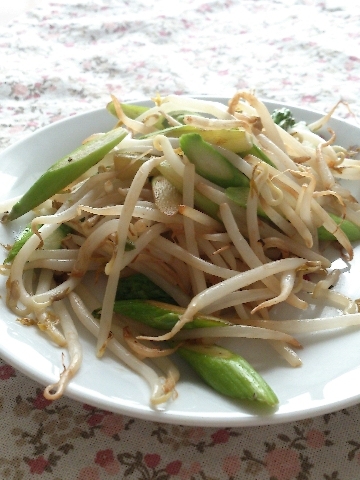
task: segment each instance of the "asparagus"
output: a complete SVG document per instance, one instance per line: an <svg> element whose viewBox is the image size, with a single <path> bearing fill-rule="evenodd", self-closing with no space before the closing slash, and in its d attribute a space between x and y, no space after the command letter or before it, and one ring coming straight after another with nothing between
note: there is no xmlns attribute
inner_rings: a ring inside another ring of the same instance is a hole
<svg viewBox="0 0 360 480"><path fill-rule="evenodd" d="M274 407L278 402L278 397L267 383L244 358L222 347L214 345L186 345L178 348L177 352L198 374L208 385L221 394L238 399L244 399L264 403Z"/></svg>
<svg viewBox="0 0 360 480"><path fill-rule="evenodd" d="M189 160L194 163L197 173L216 184L224 188L249 185L249 179L241 172L225 157L209 143L204 141L200 134L195 133L191 134L185 134L180 137L180 147Z"/></svg>
<svg viewBox="0 0 360 480"><path fill-rule="evenodd" d="M183 342L177 349L178 354L193 368L208 385L221 394L238 399L244 399L264 403L274 407L279 401L272 389L261 376L244 358L222 347L215 345L203 345L190 342ZM132 299L114 301L114 311L139 322L160 330L171 330L178 320L184 309L177 306L151 300L136 299L136 292L131 288L127 290L122 287L122 293ZM199 315L185 325L183 329L202 328L210 328L214 326L227 326L229 323L215 317ZM145 297L150 295L153 289L151 280L146 280L141 295ZM131 277L118 282L126 283ZM177 342L171 342L174 346ZM141 287L141 277L139 282Z"/></svg>
<svg viewBox="0 0 360 480"><path fill-rule="evenodd" d="M146 300L150 298L154 300L168 304L175 304L174 299L142 273L136 273L134 274L120 279L118 283L116 295L116 300L131 300L135 299L140 300Z"/></svg>
<svg viewBox="0 0 360 480"><path fill-rule="evenodd" d="M124 316L138 321L146 325L162 330L171 330L175 325L185 310L177 305L146 299L133 298L125 300L116 300L114 304L114 311ZM192 321L184 325L183 329L202 328L220 326L227 326L231 324L218 318L210 316L196 315ZM140 294L144 295L144 291L140 291Z"/></svg>
<svg viewBox="0 0 360 480"><path fill-rule="evenodd" d="M159 134L175 138L179 138L183 135L190 134L198 134L204 141L214 145L219 146L235 153L250 152L253 146L250 136L245 130L237 129L215 129L203 130L191 125L179 125L171 127L165 129L153 132L144 136L146 138L152 137Z"/></svg>
<svg viewBox="0 0 360 480"><path fill-rule="evenodd" d="M347 236L350 241L352 242L360 240L360 227L348 220L340 217L332 213L328 212L330 216ZM230 187L226 189L226 193L227 197L242 207L246 208L247 199L249 194L249 187ZM334 235L322 226L320 226L317 231L319 240L324 241L335 241L336 239ZM263 218L268 219L264 211L260 208L258 208L258 215Z"/></svg>
<svg viewBox="0 0 360 480"><path fill-rule="evenodd" d="M150 108L145 106L130 104L120 103L122 110L126 116L132 119L136 119L139 116L146 112ZM155 122L155 127L161 130L162 129L169 125L167 121L162 115L156 123ZM109 112L117 118L116 110L113 100L107 104L106 108Z"/></svg>
<svg viewBox="0 0 360 480"><path fill-rule="evenodd" d="M13 207L6 220L13 220L23 215L39 205L67 186L88 170L91 167L97 163L120 142L127 135L127 131L123 128L119 127L82 145L68 155L65 156L52 165L30 188Z"/></svg>
<svg viewBox="0 0 360 480"><path fill-rule="evenodd" d="M121 103L121 107L126 116L127 116L132 119L136 118L148 110L148 107L137 105L129 104L125 104ZM107 104L106 108L112 115L116 116L116 111L113 100Z"/></svg>
<svg viewBox="0 0 360 480"><path fill-rule="evenodd" d="M65 224L61 224L49 237L45 239L44 244L44 248L53 250L56 249L61 248L61 243L64 238L73 230ZM12 246L4 262L5 263L11 263L14 259L20 250L23 246L33 234L33 232L30 225L27 225L20 234Z"/></svg>
<svg viewBox="0 0 360 480"><path fill-rule="evenodd" d="M275 167L274 165L269 158L257 145L253 144L251 148L248 150L242 152L238 152L243 158L250 154L258 158L273 167Z"/></svg>

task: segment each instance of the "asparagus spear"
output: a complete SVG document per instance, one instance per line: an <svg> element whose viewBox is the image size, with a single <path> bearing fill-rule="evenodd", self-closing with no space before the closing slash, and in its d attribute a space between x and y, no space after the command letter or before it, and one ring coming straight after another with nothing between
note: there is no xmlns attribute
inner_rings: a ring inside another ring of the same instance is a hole
<svg viewBox="0 0 360 480"><path fill-rule="evenodd" d="M48 250L53 250L60 249L62 240L70 233L74 231L72 228L65 224L60 224L58 228L48 237L44 241L43 249ZM11 263L21 249L34 233L33 233L30 223L22 231L16 239L3 263ZM134 250L135 246L133 242L127 239L125 246L125 251L129 251Z"/></svg>
<svg viewBox="0 0 360 480"><path fill-rule="evenodd" d="M238 399L245 399L265 403L274 407L278 402L276 395L267 383L244 358L222 347L215 345L204 345L185 342L176 350L179 354L200 376L208 385L221 394ZM175 325L184 309L176 306L149 300L134 300L117 300L114 305L114 311L132 319L161 330L169 330ZM210 328L214 326L227 326L228 323L215 317L205 316L196 316L192 321L185 325L183 329L200 328Z"/></svg>
<svg viewBox="0 0 360 480"><path fill-rule="evenodd" d="M61 247L61 241L73 230L65 224L61 224L44 242L44 248L53 250ZM33 234L33 232L30 225L27 225L16 240L13 245L3 263L11 263L14 259L20 250L23 246Z"/></svg>
<svg viewBox="0 0 360 480"><path fill-rule="evenodd" d="M245 156L250 154L258 158L273 167L275 167L274 165L269 158L257 145L253 144L251 148L248 150L241 152L239 152L242 157L244 158Z"/></svg>
<svg viewBox="0 0 360 480"><path fill-rule="evenodd" d="M126 136L127 132L124 128L119 127L82 145L72 152L59 160L48 169L30 188L13 207L6 219L13 220L23 215L42 203L56 193L67 186L90 168L97 163L121 141Z"/></svg>
<svg viewBox="0 0 360 480"><path fill-rule="evenodd" d="M272 406L277 404L278 400L274 392L266 382L243 357L216 345L204 345L185 342L178 347L177 352L200 376L208 385L221 394L238 399L245 399L265 403ZM175 325L184 309L175 306L149 300L126 300L116 301L114 305L114 311L128 317L152 327L162 330L169 330ZM205 316L197 316L183 328L210 328L214 326L225 326L229 324L215 317Z"/></svg>
<svg viewBox="0 0 360 480"><path fill-rule="evenodd" d="M268 157L257 145L253 144L250 137L245 130L237 129L202 130L194 126L183 124L183 117L188 113L192 114L193 112L179 111L181 112L172 112L172 116L183 125L167 126L168 122L165 118L161 117L155 125L158 130L142 137L145 138L160 134L177 138L184 134L191 133L198 133L206 141L214 145L219 145L228 150L239 154L243 157L249 154L251 154L271 165L274 166ZM291 111L285 108L273 111L272 115L273 121L286 130L295 124ZM148 107L122 103L121 106L124 112L129 118L134 119L149 109ZM116 110L113 102L107 103L107 110L116 117Z"/></svg>
<svg viewBox="0 0 360 480"><path fill-rule="evenodd" d="M180 147L191 162L195 164L196 171L205 178L224 188L249 185L249 180L245 175L232 165L230 161L220 153L209 143L204 141L200 134L195 133L191 134L185 134L180 137Z"/></svg>
<svg viewBox="0 0 360 480"><path fill-rule="evenodd" d="M356 225L350 221L346 219L342 219L342 218L332 213L327 212L330 216L340 227L343 232L347 235L348 239L352 242L360 240L360 228ZM320 240L332 241L336 240L333 234L331 233L322 226L318 230L318 235Z"/></svg>
<svg viewBox="0 0 360 480"><path fill-rule="evenodd" d="M136 119L139 116L146 112L150 108L145 106L130 104L120 103L122 110L126 116L132 119ZM155 127L161 130L168 126L168 122L162 115L155 124ZM116 109L113 101L108 103L106 107L109 112L117 118Z"/></svg>
<svg viewBox="0 0 360 480"><path fill-rule="evenodd" d="M179 319L180 315L184 313L184 309L176 305L153 300L139 299L116 300L114 304L114 311L124 316L131 318L149 326L162 330L171 330L175 325ZM216 326L227 326L231 324L218 318L209 316L199 315L183 327L185 329L200 328L204 328Z"/></svg>
<svg viewBox="0 0 360 480"><path fill-rule="evenodd" d="M253 146L250 136L245 130L235 129L230 129L202 130L197 127L190 125L177 125L145 135L143 138L148 138L160 134L174 138L178 138L186 134L199 134L203 140L213 145L220 146L230 151L237 153L246 152L250 152Z"/></svg>
<svg viewBox="0 0 360 480"><path fill-rule="evenodd" d="M116 300L146 300L151 299L156 301L174 305L176 303L174 299L142 273L137 273L120 279L118 283L116 295Z"/></svg>
<svg viewBox="0 0 360 480"><path fill-rule="evenodd" d="M149 108L144 106L129 104L125 104L121 103L121 107L126 116L132 119L136 118L148 110ZM116 116L116 111L113 100L107 104L106 108L112 115Z"/></svg>
<svg viewBox="0 0 360 480"><path fill-rule="evenodd" d="M189 345L178 347L177 352L199 375L208 385L221 394L238 399L245 399L259 402L274 406L278 403L278 399L275 393L267 383L253 368L244 358L222 347L214 345Z"/></svg>
<svg viewBox="0 0 360 480"><path fill-rule="evenodd" d="M239 154L243 157L249 154L251 154L271 165L274 166L270 159L267 156L258 146L252 143L250 135L245 130L237 129L202 130L192 125L185 125L167 126L167 120L161 117L155 125L158 129L156 131L143 136L140 138L148 138L160 134L177 138L184 134L191 133L198 133L206 142L223 147L228 150ZM129 104L121 104L123 111L129 118L134 119L148 110L148 107ZM172 116L182 124L184 115L189 112L173 112ZM107 103L107 110L116 117L116 110L113 102Z"/></svg>
<svg viewBox="0 0 360 480"><path fill-rule="evenodd" d="M343 232L347 235L348 239L352 242L360 240L360 227L356 225L352 222L346 219L344 219L332 213L327 212L330 216L340 227ZM242 207L246 208L246 205L249 192L249 187L230 187L226 189L226 193L227 197ZM318 236L319 240L324 241L332 241L337 240L332 233L331 233L322 226L318 227ZM264 218L268 218L263 210L260 207L257 212L259 216Z"/></svg>

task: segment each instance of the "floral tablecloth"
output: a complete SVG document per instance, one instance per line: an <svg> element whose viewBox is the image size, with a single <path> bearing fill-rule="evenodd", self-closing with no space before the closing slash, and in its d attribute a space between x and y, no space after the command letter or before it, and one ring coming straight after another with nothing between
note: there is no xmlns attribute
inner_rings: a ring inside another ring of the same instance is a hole
<svg viewBox="0 0 360 480"><path fill-rule="evenodd" d="M343 106L337 113L353 122L360 112L360 5L346 0L157 0L63 0L49 2L0 29L0 146L4 149L38 128L65 117L106 105L112 92L123 101L168 93L232 95L239 88L254 88L260 96L325 111L341 99L348 102L352 114ZM165 425L114 414L65 398L51 404L42 396L42 387L4 362L0 362L0 478L16 480L37 478L59 480L139 479L144 480L212 480L216 479L273 480L351 480L360 478L360 405L318 417L279 425L239 428L213 428Z"/></svg>

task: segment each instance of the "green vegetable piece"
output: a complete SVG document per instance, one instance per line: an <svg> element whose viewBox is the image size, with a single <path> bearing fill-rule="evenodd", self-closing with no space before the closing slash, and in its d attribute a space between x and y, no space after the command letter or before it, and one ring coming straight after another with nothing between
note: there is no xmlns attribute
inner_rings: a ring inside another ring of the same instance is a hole
<svg viewBox="0 0 360 480"><path fill-rule="evenodd" d="M219 146L235 153L244 152L251 153L252 145L250 137L245 130L234 129L228 130L224 129L210 130L203 130L191 125L177 125L161 130L156 131L146 135L142 138L147 138L155 136L159 134L175 138L178 138L185 134L194 133L200 135L203 140L213 145Z"/></svg>
<svg viewBox="0 0 360 480"><path fill-rule="evenodd" d="M203 379L210 386L220 393L238 399L246 399L264 403L274 407L278 402L276 395L266 382L245 359L224 348L216 346L187 344L179 347L177 351L180 355ZM114 311L132 319L157 329L170 331L179 320L179 316L186 310L175 305L146 299L161 295L165 293L150 280L142 274L136 274L120 281L117 293L117 298L128 298L128 300L115 300ZM185 325L183 329L203 328L228 325L228 323L215 317L205 316L196 316L192 321ZM95 316L99 318L99 311L95 311Z"/></svg>
<svg viewBox="0 0 360 480"><path fill-rule="evenodd" d="M169 304L174 304L176 303L172 297L165 292L151 280L143 274L137 273L127 277L121 278L118 283L116 295L116 300L132 300L136 299L147 300L155 300Z"/></svg>
<svg viewBox="0 0 360 480"><path fill-rule="evenodd" d="M142 136L141 138L149 138L154 137L160 134L164 135L169 137L178 138L183 134L190 133L197 133L198 131L199 130L195 127L190 125L175 125L177 126L172 126L168 127L158 130L155 131Z"/></svg>
<svg viewBox="0 0 360 480"><path fill-rule="evenodd" d="M135 249L136 247L133 241L132 241L128 239L127 238L125 245L125 251L128 252L126 251L131 251Z"/></svg>
<svg viewBox="0 0 360 480"><path fill-rule="evenodd" d="M33 233L30 225L29 225L24 228L24 229L20 234L14 243L9 252L5 260L4 259L4 263L11 263L14 259L20 250L32 235Z"/></svg>
<svg viewBox="0 0 360 480"><path fill-rule="evenodd" d="M178 306L156 301L150 300L132 299L134 300L117 300L114 304L114 311L125 316L157 329L170 331L179 320L179 316L186 310ZM188 323L183 327L184 329L203 328L218 326L227 326L230 324L215 317L205 316L198 315L192 321Z"/></svg>
<svg viewBox="0 0 360 480"><path fill-rule="evenodd" d="M249 194L249 187L230 187L225 190L225 192L226 196L231 200L240 206L244 208L246 208L248 196ZM257 212L258 216L262 217L267 218L267 217L264 211L259 207Z"/></svg>
<svg viewBox="0 0 360 480"><path fill-rule="evenodd" d="M44 248L47 249L53 250L61 248L61 241L73 230L65 224L61 224L44 242ZM11 263L24 245L29 239L33 234L30 224L24 228L14 243L5 260L4 259L4 263Z"/></svg>
<svg viewBox="0 0 360 480"><path fill-rule="evenodd" d="M176 110L178 111L173 111L169 112L169 115L174 119L180 123L184 125L184 118L186 115L190 115L195 113L193 112L182 110ZM164 130L166 128L172 127L172 124L169 123L168 119L164 118L163 122L163 126Z"/></svg>
<svg viewBox="0 0 360 480"><path fill-rule="evenodd" d="M208 385L221 394L238 399L244 399L264 403L270 406L275 406L278 402L278 398L271 388L259 373L242 357L224 348L213 345L190 345L178 347L177 352L198 374Z"/></svg>
<svg viewBox="0 0 360 480"><path fill-rule="evenodd" d="M220 153L209 143L204 141L200 134L195 133L191 134L185 134L180 137L180 147L189 160L194 164L198 174L218 185L225 188L232 186L245 186L249 185L249 180L245 175L232 165L230 161Z"/></svg>
<svg viewBox="0 0 360 480"><path fill-rule="evenodd" d="M121 141L125 137L127 133L125 129L119 127L103 135L85 143L69 154L59 160L48 169L32 186L13 207L8 217L8 220L13 220L23 215L39 205L64 188L97 163Z"/></svg>
<svg viewBox="0 0 360 480"><path fill-rule="evenodd" d="M62 241L69 233L73 232L73 229L65 224L60 224L58 228L48 237L44 240L44 244L43 248L49 250L53 250L60 249L62 245Z"/></svg>
<svg viewBox="0 0 360 480"><path fill-rule="evenodd" d="M146 112L150 108L145 106L137 105L120 103L121 107L125 115L131 119L135 119L139 116ZM157 122L155 123L155 127L159 129L163 129L168 126L168 122L165 118L161 116ZM107 104L106 108L109 112L117 118L118 118L116 112L115 106L112 101Z"/></svg>
<svg viewBox="0 0 360 480"><path fill-rule="evenodd" d="M251 139L249 135L245 130L233 129L228 130L224 129L218 130L203 130L199 132L203 140L214 145L218 146L235 153L241 153L246 151L252 147L252 143Z"/></svg>
<svg viewBox="0 0 360 480"><path fill-rule="evenodd" d="M339 225L341 229L347 236L350 241L353 242L360 240L360 228L349 220L343 219L335 214L329 213L330 217ZM249 188L245 187L228 187L225 192L227 197L236 203L246 209L247 200L249 192ZM318 228L318 237L320 241L335 241L336 239L334 235L327 230L322 226ZM268 218L264 211L260 208L258 208L258 216L268 219Z"/></svg>
<svg viewBox="0 0 360 480"><path fill-rule="evenodd" d="M148 110L149 108L144 106L128 104L122 104L121 102L121 105L122 109L126 116L132 119L135 119L142 114ZM116 112L116 110L113 101L112 101L107 104L106 108L110 113L116 117L117 117Z"/></svg>
<svg viewBox="0 0 360 480"><path fill-rule="evenodd" d="M284 107L285 108L275 109L271 115L273 121L283 129L286 131L290 128L296 123L292 113L289 109Z"/></svg>
<svg viewBox="0 0 360 480"><path fill-rule="evenodd" d="M351 243L360 240L360 227L356 225L350 221L342 218L334 214L329 213L332 219L339 225L341 229L347 236ZM334 235L327 230L322 226L318 228L318 232L319 240L327 241L331 241L335 240Z"/></svg>
<svg viewBox="0 0 360 480"><path fill-rule="evenodd" d="M242 157L244 158L245 156L250 154L258 158L266 163L271 166L275 168L275 165L273 164L269 158L257 145L253 144L251 148L248 150L243 152L239 152Z"/></svg>

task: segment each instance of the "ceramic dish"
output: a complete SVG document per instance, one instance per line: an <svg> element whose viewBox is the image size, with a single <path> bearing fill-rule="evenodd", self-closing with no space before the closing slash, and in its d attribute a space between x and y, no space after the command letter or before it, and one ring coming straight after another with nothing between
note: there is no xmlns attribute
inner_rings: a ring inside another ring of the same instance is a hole
<svg viewBox="0 0 360 480"><path fill-rule="evenodd" d="M66 393L69 397L100 408L130 416L160 422L179 424L210 426L249 426L279 423L327 413L352 405L360 401L360 329L350 328L321 334L297 336L304 346L301 355L303 366L295 369L288 366L263 341L249 340L228 343L231 348L235 348L259 370L278 395L280 402L275 410L259 410L250 405L219 396L205 385L178 359L182 377L177 387L178 397L161 410L155 410L149 406L149 391L147 383L117 361L111 354L107 354L100 360L95 357L95 340L84 329L79 329L84 351L84 360L81 369L68 386ZM109 130L115 123L113 117L103 108L60 121L38 131L0 154L0 200L22 194L41 173L56 160L74 149L90 133ZM2 302L0 308L0 357L44 386L57 380L61 369L61 349L53 345L36 329L21 326L13 315ZM336 266L344 271L337 288L352 298L358 298L358 273L360 269L360 249L356 246L354 260L349 265L334 256ZM336 119L330 123L338 135L337 142L346 147L360 143L360 130L356 127ZM26 221L21 219L9 225L0 225L0 242L4 244L11 243ZM319 114L298 108L291 107L297 119L313 121ZM300 316L298 312L287 307L277 308L278 317L291 317ZM318 304L310 315L329 315L330 311ZM5 296L5 278L1 277L0 296ZM277 108L278 104L267 102L270 109Z"/></svg>

